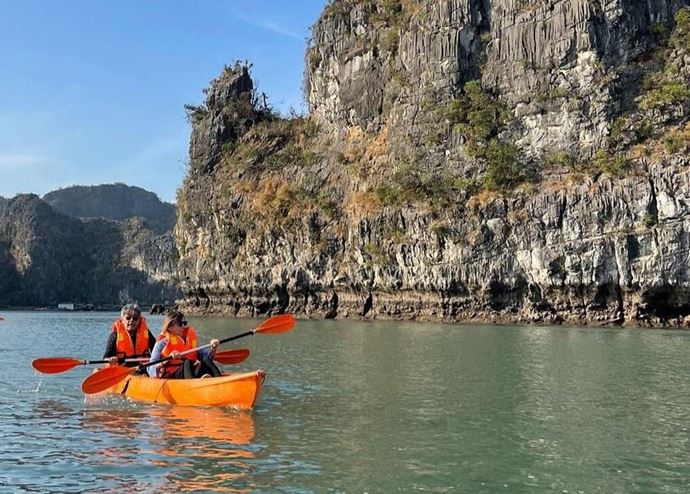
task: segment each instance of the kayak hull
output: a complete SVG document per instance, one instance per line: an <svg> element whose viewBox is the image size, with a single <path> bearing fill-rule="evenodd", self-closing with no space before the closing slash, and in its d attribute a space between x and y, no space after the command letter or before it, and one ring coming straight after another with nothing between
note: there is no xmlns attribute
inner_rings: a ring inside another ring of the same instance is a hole
<svg viewBox="0 0 690 494"><path fill-rule="evenodd" d="M130 375L104 392L108 394L115 394L123 396L139 401L176 405L195 406L229 406L245 410L251 410L254 406L260 393L266 374L264 370L259 370L243 373L227 374L217 377L190 379L161 379L140 375Z"/></svg>

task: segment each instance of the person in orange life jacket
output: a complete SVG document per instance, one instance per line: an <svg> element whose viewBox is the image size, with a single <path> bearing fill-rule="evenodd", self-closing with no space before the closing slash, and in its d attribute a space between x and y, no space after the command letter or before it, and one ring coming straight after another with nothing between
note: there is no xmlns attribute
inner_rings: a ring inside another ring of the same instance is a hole
<svg viewBox="0 0 690 494"><path fill-rule="evenodd" d="M108 359L110 364L113 365L120 363L126 358L149 357L156 342L156 340L147 327L146 320L142 317L140 308L135 304L125 304L120 311L120 318L113 322L110 334L106 344L106 349L103 358ZM136 362L131 363L126 363L127 366L137 366Z"/></svg>
<svg viewBox="0 0 690 494"><path fill-rule="evenodd" d="M184 355L180 355L183 351L198 347L196 332L194 328L187 326L184 316L181 312L173 310L168 313L164 319L161 333L157 342L153 349L151 357L152 361L172 356L172 360L154 366L150 366L148 372L151 377L172 378L181 378L186 379L206 376L218 376L222 373L212 361L220 340L211 339L211 347L198 350Z"/></svg>

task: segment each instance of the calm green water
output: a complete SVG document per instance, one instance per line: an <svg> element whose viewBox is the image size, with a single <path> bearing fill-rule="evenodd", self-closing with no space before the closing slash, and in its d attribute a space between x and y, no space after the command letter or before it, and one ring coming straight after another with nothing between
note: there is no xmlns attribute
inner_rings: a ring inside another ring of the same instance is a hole
<svg viewBox="0 0 690 494"><path fill-rule="evenodd" d="M5 365L0 380L0 492L194 492L385 493L389 492L540 493L683 493L690 492L690 333L670 331L461 326L457 325L299 321L294 332L276 336L256 335L232 343L252 349L252 356L237 369L266 368L269 376L253 415L222 409L170 407L129 403L117 398L86 404L78 386L90 370L83 367L52 376L35 373L29 363L38 356L100 358L113 314L0 312L0 355ZM249 320L192 319L204 341L249 330L256 323ZM157 329L162 318L150 316L151 327Z"/></svg>

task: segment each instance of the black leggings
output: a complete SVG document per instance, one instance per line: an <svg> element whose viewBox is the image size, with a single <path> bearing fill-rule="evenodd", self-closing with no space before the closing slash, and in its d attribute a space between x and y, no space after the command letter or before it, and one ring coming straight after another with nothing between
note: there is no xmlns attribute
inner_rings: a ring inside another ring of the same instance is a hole
<svg viewBox="0 0 690 494"><path fill-rule="evenodd" d="M221 372L220 371L213 361L207 358L203 358L200 360L195 361L188 359L184 359L183 364L170 376L167 378L178 379L183 379L198 378L205 374L209 374L214 377L220 376Z"/></svg>

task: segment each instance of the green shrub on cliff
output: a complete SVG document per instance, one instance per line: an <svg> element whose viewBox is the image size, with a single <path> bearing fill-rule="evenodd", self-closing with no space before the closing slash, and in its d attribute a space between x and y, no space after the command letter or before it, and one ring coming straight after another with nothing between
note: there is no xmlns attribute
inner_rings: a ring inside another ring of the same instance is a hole
<svg viewBox="0 0 690 494"><path fill-rule="evenodd" d="M399 31L391 28L386 30L381 34L380 41L380 46L382 50L393 54L397 52L400 38Z"/></svg>
<svg viewBox="0 0 690 494"><path fill-rule="evenodd" d="M683 8L678 10L674 18L675 24L669 43L672 48L686 52L690 51L690 8Z"/></svg>
<svg viewBox="0 0 690 494"><path fill-rule="evenodd" d="M595 153L590 165L594 170L603 172L620 177L627 175L630 165L629 161L624 156L610 153L604 150L600 150Z"/></svg>
<svg viewBox="0 0 690 494"><path fill-rule="evenodd" d="M390 180L379 185L374 191L383 205L394 206L399 206L407 203L426 202L433 202L444 194L444 188L443 181L438 180L438 176L431 171L418 166L412 163L405 163L398 166Z"/></svg>
<svg viewBox="0 0 690 494"><path fill-rule="evenodd" d="M690 99L690 89L684 84L680 82L666 82L659 87L651 90L643 96L640 102L640 108L644 110L661 110L669 108L673 106L681 105Z"/></svg>
<svg viewBox="0 0 690 494"><path fill-rule="evenodd" d="M563 168L567 170L576 171L581 171L577 169L580 167L580 161L577 157L570 153L566 151L559 151L551 154L546 157L545 161L548 166L553 166L559 168Z"/></svg>
<svg viewBox="0 0 690 494"><path fill-rule="evenodd" d="M308 118L299 117L287 119L275 115L271 118L254 123L248 131L237 140L231 140L224 142L221 146L223 157L228 167L238 173L250 171L257 173L267 170L277 170L293 166L299 168L305 168L314 164L317 159L312 140L318 134L318 125Z"/></svg>
<svg viewBox="0 0 690 494"><path fill-rule="evenodd" d="M446 110L445 115L450 125L470 143L476 144L480 141L486 140L497 135L500 129L508 123L510 115L506 107L483 89L479 81L474 80L465 83L463 95L451 101Z"/></svg>
<svg viewBox="0 0 690 494"><path fill-rule="evenodd" d="M484 180L484 186L490 190L506 190L514 187L527 180L528 176L520 159L520 151L514 144L501 140L498 136L510 121L510 114L506 106L489 93L483 89L479 81L474 80L466 83L464 87L464 93L449 104L446 109L445 116L455 131L460 133L465 138L465 149L469 156L476 159L481 159L486 162L487 170Z"/></svg>
<svg viewBox="0 0 690 494"><path fill-rule="evenodd" d="M487 169L484 181L486 188L490 190L502 190L511 189L523 182L527 179L523 166L519 160L520 151L514 144L501 141L497 138L490 140L483 150L483 156L487 162Z"/></svg>
<svg viewBox="0 0 690 494"><path fill-rule="evenodd" d="M317 49L313 47L308 47L308 54L307 58L309 66L314 69L320 65L323 59L322 55Z"/></svg>
<svg viewBox="0 0 690 494"><path fill-rule="evenodd" d="M390 205L399 206L408 203L424 202L435 203L447 196L447 181L442 179L439 174L411 163L405 163L398 166L389 182L381 184L374 190L383 205Z"/></svg>
<svg viewBox="0 0 690 494"><path fill-rule="evenodd" d="M669 130L662 136L661 141L667 154L686 153L690 150L690 123L685 125L685 127Z"/></svg>
<svg viewBox="0 0 690 494"><path fill-rule="evenodd" d="M378 185L374 190L374 194L382 206L391 206L398 207L412 203L424 203L436 208L445 208L457 203L460 199L475 192L480 188L476 180L456 175L447 170L440 169L430 170L421 165L409 162L398 166L390 179ZM421 164L421 159L416 162Z"/></svg>
<svg viewBox="0 0 690 494"><path fill-rule="evenodd" d="M323 18L329 17L333 17L343 19L349 17L351 8L345 1L341 0L330 0L325 6L322 15Z"/></svg>
<svg viewBox="0 0 690 494"><path fill-rule="evenodd" d="M202 121L204 117L209 113L206 107L202 105L185 104L184 107L187 121L191 124L197 124Z"/></svg>
<svg viewBox="0 0 690 494"><path fill-rule="evenodd" d="M367 261L367 266L371 268L373 266L385 264L387 260L387 256L385 252L382 247L372 242L369 242L364 245L362 250L369 258Z"/></svg>

